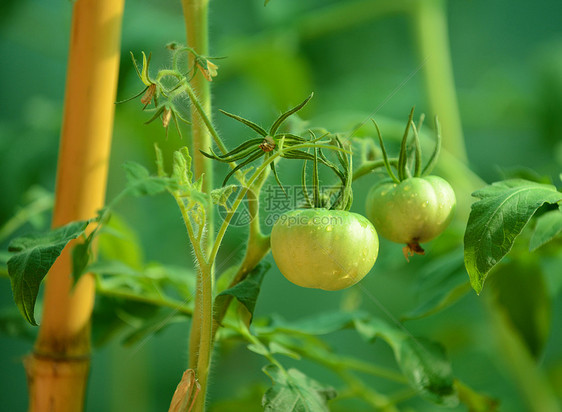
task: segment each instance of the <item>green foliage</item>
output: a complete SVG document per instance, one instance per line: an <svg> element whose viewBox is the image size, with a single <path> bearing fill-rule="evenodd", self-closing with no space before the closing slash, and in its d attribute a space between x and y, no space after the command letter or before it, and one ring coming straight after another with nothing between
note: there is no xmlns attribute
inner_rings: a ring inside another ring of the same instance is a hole
<svg viewBox="0 0 562 412"><path fill-rule="evenodd" d="M217 296L216 304L220 304L220 298L224 299L228 295L235 297L240 303L244 305L252 317L265 273L270 269L271 265L269 262L261 262L251 271L247 275L243 280L232 287L224 291Z"/></svg>
<svg viewBox="0 0 562 412"><path fill-rule="evenodd" d="M20 311L27 321L33 325L37 325L34 315L34 309L41 282L64 248L70 241L83 235L90 221L80 221L70 223L47 233L24 236L15 239L10 242L9 251L15 253L7 262L14 300Z"/></svg>
<svg viewBox="0 0 562 412"><path fill-rule="evenodd" d="M557 237L562 231L562 212L559 208L547 212L537 218L535 229L531 238L529 247L531 251L535 250Z"/></svg>
<svg viewBox="0 0 562 412"><path fill-rule="evenodd" d="M210 193L213 204L215 204L225 208L228 212L230 209L228 202L230 197L237 189L238 191L239 186L233 185L228 185L214 190Z"/></svg>
<svg viewBox="0 0 562 412"><path fill-rule="evenodd" d="M462 251L456 250L451 253L436 258L425 265L419 272L418 293L423 296L423 301L416 307L402 316L402 320L411 320L426 317L439 312L454 304L468 293L470 289L470 284L466 279L466 273L463 260Z"/></svg>
<svg viewBox="0 0 562 412"><path fill-rule="evenodd" d="M128 161L123 166L125 170L128 183L127 189L132 195L139 196L151 196L165 191L171 188L175 188L174 183L170 178L151 176L148 170L144 166Z"/></svg>
<svg viewBox="0 0 562 412"><path fill-rule="evenodd" d="M175 322L184 322L186 317L190 317L193 311L193 299L195 292L195 274L191 271L181 268L153 263L143 266L140 270L118 261L105 261L94 263L87 269L96 275L96 285L97 298L94 312L93 333L94 343L99 346L106 343L117 334L123 332L123 343L132 344L146 337L163 330Z"/></svg>
<svg viewBox="0 0 562 412"><path fill-rule="evenodd" d="M450 363L446 357L444 348L440 345L423 338L414 337L404 330L394 327L379 319L372 318L365 321L361 320L356 322L357 331L368 340L372 341L378 337L383 338L393 349L398 365L411 384L421 395L438 404L446 406L454 406L459 402L453 383L452 369Z"/></svg>
<svg viewBox="0 0 562 412"><path fill-rule="evenodd" d="M262 370L273 380L273 387L268 390L265 394L262 401L262 405L265 411L273 412L277 411L298 412L316 412L329 411L327 401L334 398L336 394L334 389L323 386L296 369L283 370L276 365L268 365Z"/></svg>
<svg viewBox="0 0 562 412"><path fill-rule="evenodd" d="M473 204L466 230L464 239L465 253L465 263L474 291L480 293L489 271L511 250L514 241L539 207L546 203L555 203L562 200L562 195L554 186L536 183L520 179L512 179L495 183L473 193L479 200Z"/></svg>

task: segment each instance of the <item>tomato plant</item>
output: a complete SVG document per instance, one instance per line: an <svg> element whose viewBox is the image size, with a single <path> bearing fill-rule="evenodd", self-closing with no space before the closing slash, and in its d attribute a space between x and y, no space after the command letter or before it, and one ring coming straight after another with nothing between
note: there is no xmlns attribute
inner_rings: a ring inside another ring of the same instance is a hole
<svg viewBox="0 0 562 412"><path fill-rule="evenodd" d="M65 18L72 3L73 17L66 86L62 80L66 46L44 31L31 42L32 30L45 20L58 23L55 5L23 0L8 7L3 67L7 103L0 120L3 176L14 176L3 189L0 231L0 294L10 301L0 312L0 350L6 357L0 376L0 396L4 410L20 410L27 375L30 412L91 410L196 412L253 411L421 411L561 411L562 354L561 310L562 225L558 129L560 106L560 44L544 46L544 62L504 59L511 49L529 58L535 35L527 36L524 25L474 25L469 16L484 15L475 3L425 0L242 1L174 0L168 5L133 2L124 10L122 0L82 0L58 3ZM493 65L496 53L481 53L487 42L474 42L488 30L500 42L517 39ZM520 80L531 79L529 61L544 69L545 93L538 98ZM526 3L496 18L527 20L533 7L547 17L557 14ZM439 114L440 122L427 125L411 111L405 126L399 112L415 103L419 113ZM450 40L463 87L455 92L447 29L456 30ZM38 178L53 190L30 190L21 209L14 202ZM65 88L64 124L59 128L57 93L44 93ZM57 167L57 183L50 182L45 160ZM62 130L59 161L55 143L42 146ZM39 73L31 76L26 67L49 73L48 90ZM425 257L406 262L415 253L424 254L425 242L432 242ZM420 55L410 57L408 44L415 41ZM558 25L532 25L544 33ZM507 169L518 164L532 167L542 174L525 169ZM107 382L112 391L100 391L97 382ZM185 32L185 41L165 43ZM25 369L10 360L26 358ZM404 245L405 261L394 242ZM463 131L471 138L466 152ZM357 40L384 38L384 42Z"/></svg>

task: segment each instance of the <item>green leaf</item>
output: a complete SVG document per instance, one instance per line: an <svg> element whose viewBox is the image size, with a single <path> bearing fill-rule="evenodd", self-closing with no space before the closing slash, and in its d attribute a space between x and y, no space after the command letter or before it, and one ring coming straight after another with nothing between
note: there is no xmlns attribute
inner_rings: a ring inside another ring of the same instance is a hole
<svg viewBox="0 0 562 412"><path fill-rule="evenodd" d="M163 177L151 176L146 168L137 163L129 161L124 164L123 166L126 172L126 177L128 182L127 186L133 195L138 196L144 196L146 195L151 196L165 191L169 188L173 188L174 186L172 181L168 178Z"/></svg>
<svg viewBox="0 0 562 412"><path fill-rule="evenodd" d="M89 236L85 242L77 244L73 247L72 252L72 274L74 283L76 283L85 272L88 265L92 256L91 251L91 242L92 238Z"/></svg>
<svg viewBox="0 0 562 412"><path fill-rule="evenodd" d="M356 320L365 318L366 314L362 312L354 312L337 311L333 312L323 312L316 315L300 319L301 320L289 322L276 315L272 316L272 321L270 325L260 327L258 332L257 326L255 331L261 334L274 334L277 332L287 332L308 335L323 335L331 333L354 326Z"/></svg>
<svg viewBox="0 0 562 412"><path fill-rule="evenodd" d="M451 406L458 404L458 400L453 383L452 367L446 357L444 348L440 345L423 338L414 337L406 330L389 324L377 318L356 321L355 325L358 333L369 341L373 341L378 337L382 338L392 347L397 362L400 368L409 381L411 386L427 399L440 405Z"/></svg>
<svg viewBox="0 0 562 412"><path fill-rule="evenodd" d="M530 251L533 251L552 240L562 232L562 211L558 209L556 210L552 210L545 213L537 218L536 226L530 241Z"/></svg>
<svg viewBox="0 0 562 412"><path fill-rule="evenodd" d="M425 302L413 310L402 316L401 320L410 320L422 318L435 314L451 306L468 293L470 289L470 282L466 282L455 286L451 289L441 289L429 300Z"/></svg>
<svg viewBox="0 0 562 412"><path fill-rule="evenodd" d="M511 249L514 241L539 207L545 203L555 203L562 200L562 193L558 192L554 186L536 183L519 179L513 179L495 183L473 193L480 200L474 203L470 214L464 238L465 258L465 264L474 290L479 294L489 272Z"/></svg>
<svg viewBox="0 0 562 412"><path fill-rule="evenodd" d="M143 254L138 237L133 228L120 216L113 211L110 218L98 232L97 241L97 249L101 258L106 261L118 260L138 270L142 270Z"/></svg>
<svg viewBox="0 0 562 412"><path fill-rule="evenodd" d="M401 340L395 349L395 355L399 364L400 368L408 379L412 387L416 389L422 396L440 405L452 407L458 405L458 398L453 383L454 383L451 365L446 356L445 350L442 345L423 338L409 336Z"/></svg>
<svg viewBox="0 0 562 412"><path fill-rule="evenodd" d="M212 190L210 194L212 202L217 205L221 206L228 210L230 209L227 204L228 200L232 194L240 187L236 185L228 185L217 189Z"/></svg>
<svg viewBox="0 0 562 412"><path fill-rule="evenodd" d="M247 345L247 349L253 352L262 356L269 356L270 354L269 350L264 345L260 344L256 344L252 343L252 344Z"/></svg>
<svg viewBox="0 0 562 412"><path fill-rule="evenodd" d="M422 303L414 309L401 317L402 320L408 320L421 318L429 316L447 308L455 303L468 293L471 288L470 283L466 278L466 271L464 265L462 250L456 249L453 252L440 256L424 265L417 275L418 281L415 286L417 294L423 297Z"/></svg>
<svg viewBox="0 0 562 412"><path fill-rule="evenodd" d="M301 359L301 356L297 353L288 348L280 343L275 341L271 341L269 345L269 350L271 354L281 354L292 358L297 360Z"/></svg>
<svg viewBox="0 0 562 412"><path fill-rule="evenodd" d="M244 305L252 316L255 308L256 303L264 276L271 266L270 262L261 262L247 275L245 279L231 288L224 291L217 296L217 299L223 299L227 295L235 297L238 301Z"/></svg>
<svg viewBox="0 0 562 412"><path fill-rule="evenodd" d="M7 262L14 300L20 311L27 321L33 325L37 325L34 316L34 309L41 282L65 247L70 242L83 234L90 221L77 221L43 234L34 234L17 238L10 243L8 250L15 253Z"/></svg>
<svg viewBox="0 0 562 412"><path fill-rule="evenodd" d="M540 263L536 259L514 260L506 264L498 265L490 276L490 288L496 307L503 310L514 328L520 336L535 359L539 358L549 337L552 312L551 300Z"/></svg>
<svg viewBox="0 0 562 412"><path fill-rule="evenodd" d="M316 381L308 377L296 369L282 370L278 366L270 364L262 369L273 381L273 387L269 389L264 395L262 402L265 412L315 412L330 411L326 402L336 397L336 391L332 388L323 386Z"/></svg>

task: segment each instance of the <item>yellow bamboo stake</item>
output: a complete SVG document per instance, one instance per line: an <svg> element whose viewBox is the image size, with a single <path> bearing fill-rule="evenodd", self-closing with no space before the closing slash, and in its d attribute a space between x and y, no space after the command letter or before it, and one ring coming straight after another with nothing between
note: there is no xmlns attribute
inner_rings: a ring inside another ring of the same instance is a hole
<svg viewBox="0 0 562 412"><path fill-rule="evenodd" d="M59 155L53 223L54 228L72 221L92 218L104 204L120 53L121 23L125 0L79 0L74 5L73 10L64 112ZM35 344L34 352L24 361L29 382L30 411L81 411L83 407L89 365L90 345L90 318L94 301L95 291L93 277L86 274L72 289L70 244L52 268L46 279L43 316L38 338Z"/></svg>

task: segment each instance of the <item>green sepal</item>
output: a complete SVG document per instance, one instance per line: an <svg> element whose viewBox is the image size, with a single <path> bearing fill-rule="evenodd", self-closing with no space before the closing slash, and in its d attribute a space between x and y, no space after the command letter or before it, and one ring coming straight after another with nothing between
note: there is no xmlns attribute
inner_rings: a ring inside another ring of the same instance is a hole
<svg viewBox="0 0 562 412"><path fill-rule="evenodd" d="M400 181L401 181L407 178L407 144L409 135L409 131L412 123L414 112L414 108L412 108L410 113L405 131L402 139L400 151L399 156L398 173L398 177Z"/></svg>
<svg viewBox="0 0 562 412"><path fill-rule="evenodd" d="M243 167L247 165L256 160L264 155L264 153L260 148L256 149L254 154L249 157L243 162L239 164L230 171L224 179L222 185L224 186L232 175L237 171Z"/></svg>
<svg viewBox="0 0 562 412"><path fill-rule="evenodd" d="M399 183L400 181L396 176L392 170L388 155L383 142L382 135L379 128L378 124L372 119L372 121L376 129L382 153L385 166L387 172L390 177L395 183Z"/></svg>
<svg viewBox="0 0 562 412"><path fill-rule="evenodd" d="M314 93L311 93L305 100L298 105L280 115L278 119L274 122L270 129L270 130L269 134L273 136L273 134L274 136L281 125L288 117L302 109L314 95Z"/></svg>
<svg viewBox="0 0 562 412"><path fill-rule="evenodd" d="M227 112L223 110L219 109L219 111L227 116L232 118L242 123L256 132L262 136L265 137L267 136L267 132L260 126L253 122L243 118L237 115Z"/></svg>

